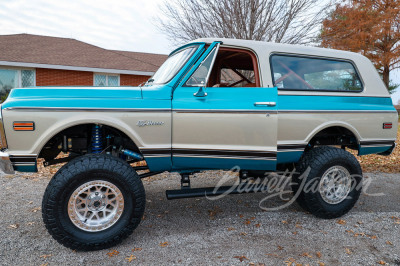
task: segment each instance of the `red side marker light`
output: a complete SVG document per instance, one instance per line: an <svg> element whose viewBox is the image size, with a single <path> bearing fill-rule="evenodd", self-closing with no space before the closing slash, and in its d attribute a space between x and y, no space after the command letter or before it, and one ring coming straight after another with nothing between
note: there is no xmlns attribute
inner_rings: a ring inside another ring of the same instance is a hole
<svg viewBox="0 0 400 266"><path fill-rule="evenodd" d="M383 129L391 129L392 127L392 123L388 122L389 123L383 123Z"/></svg>

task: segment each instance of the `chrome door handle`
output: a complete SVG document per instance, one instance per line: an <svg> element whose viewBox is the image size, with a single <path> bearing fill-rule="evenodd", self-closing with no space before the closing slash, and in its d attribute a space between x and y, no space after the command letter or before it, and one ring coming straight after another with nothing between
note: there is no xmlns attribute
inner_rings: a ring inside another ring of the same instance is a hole
<svg viewBox="0 0 400 266"><path fill-rule="evenodd" d="M255 101L254 106L267 106L272 107L276 106L276 102L256 102Z"/></svg>

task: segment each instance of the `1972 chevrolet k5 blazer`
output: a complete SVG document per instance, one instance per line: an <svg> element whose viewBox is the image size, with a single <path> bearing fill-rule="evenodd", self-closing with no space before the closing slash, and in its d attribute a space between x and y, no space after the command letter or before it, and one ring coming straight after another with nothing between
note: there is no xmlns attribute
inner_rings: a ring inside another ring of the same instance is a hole
<svg viewBox="0 0 400 266"><path fill-rule="evenodd" d="M51 235L60 243L70 248L80 250L93 250L111 247L130 235L140 222L145 208L145 192L141 178L165 171L181 173L182 189L167 191L167 198L203 196L212 188L190 188L189 177L191 173L215 169L227 170L239 166L241 179L261 176L266 172L274 172L284 169L295 169L292 187L299 203L304 209L321 218L334 218L343 215L353 207L359 197L362 184L362 173L358 160L346 150L355 150L360 155L375 153L389 155L395 146L398 116L387 90L370 61L362 55L343 51L291 45L228 39L200 39L176 49L154 75L144 85L137 87L44 87L14 89L1 107L0 129L2 146L0 165L4 171L37 171L37 158L43 158L45 165L67 162L52 178L44 195L42 209L44 222ZM314 190L302 190L302 181L318 181ZM147 167L132 167L130 163L144 161ZM61 152L68 153L68 158L56 158ZM220 194L226 191L222 188L213 194ZM144 168L147 172L138 174Z"/></svg>

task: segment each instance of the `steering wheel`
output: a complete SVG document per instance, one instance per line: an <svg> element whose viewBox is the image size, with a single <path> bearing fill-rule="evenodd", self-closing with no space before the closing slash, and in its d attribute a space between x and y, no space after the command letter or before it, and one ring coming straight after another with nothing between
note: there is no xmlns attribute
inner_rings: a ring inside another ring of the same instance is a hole
<svg viewBox="0 0 400 266"><path fill-rule="evenodd" d="M189 84L194 84L199 85L197 84L201 84L203 83L199 81L196 77L192 76L191 76L187 82Z"/></svg>

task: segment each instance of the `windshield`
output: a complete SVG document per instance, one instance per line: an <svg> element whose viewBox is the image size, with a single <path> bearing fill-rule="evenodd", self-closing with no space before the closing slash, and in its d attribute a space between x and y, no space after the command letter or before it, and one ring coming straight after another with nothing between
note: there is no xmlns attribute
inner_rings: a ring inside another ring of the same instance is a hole
<svg viewBox="0 0 400 266"><path fill-rule="evenodd" d="M193 46L186 48L175 53L168 58L157 71L153 76L151 79L149 79L147 83L162 84L169 82L177 73L180 70L190 57L197 48L197 46Z"/></svg>

